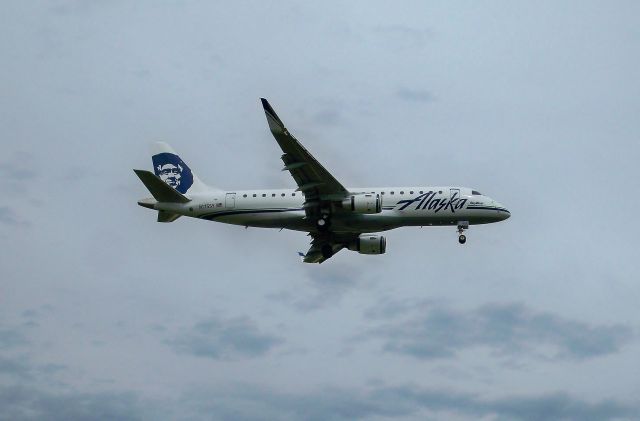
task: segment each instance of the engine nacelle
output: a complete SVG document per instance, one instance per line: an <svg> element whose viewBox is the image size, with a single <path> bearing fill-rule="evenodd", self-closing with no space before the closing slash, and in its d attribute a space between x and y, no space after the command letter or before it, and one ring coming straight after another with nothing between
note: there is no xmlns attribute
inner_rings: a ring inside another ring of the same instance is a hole
<svg viewBox="0 0 640 421"><path fill-rule="evenodd" d="M370 193L353 195L346 199L342 203L343 207L355 213L366 214L371 214L380 213L382 210L382 198L380 194Z"/></svg>
<svg viewBox="0 0 640 421"><path fill-rule="evenodd" d="M361 254L384 254L386 250L386 240L384 236L377 234L360 234L354 243L352 243L349 247L350 250L358 251Z"/></svg>

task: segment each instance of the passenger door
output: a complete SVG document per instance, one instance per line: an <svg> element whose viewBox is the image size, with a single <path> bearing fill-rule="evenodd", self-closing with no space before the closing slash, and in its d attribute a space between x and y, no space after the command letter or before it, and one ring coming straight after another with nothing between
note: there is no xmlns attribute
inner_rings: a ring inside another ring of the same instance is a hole
<svg viewBox="0 0 640 421"><path fill-rule="evenodd" d="M235 208L235 193L227 193L226 195L225 202L225 206L227 209L231 209Z"/></svg>

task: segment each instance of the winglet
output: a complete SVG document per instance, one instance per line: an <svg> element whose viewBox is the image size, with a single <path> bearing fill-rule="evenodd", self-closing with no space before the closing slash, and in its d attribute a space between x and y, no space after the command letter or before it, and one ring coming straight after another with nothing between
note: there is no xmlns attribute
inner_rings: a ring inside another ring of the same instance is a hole
<svg viewBox="0 0 640 421"><path fill-rule="evenodd" d="M265 98L261 98L261 100L267 119L270 128L272 132L282 132L286 130L284 125L273 109L269 103Z"/></svg>

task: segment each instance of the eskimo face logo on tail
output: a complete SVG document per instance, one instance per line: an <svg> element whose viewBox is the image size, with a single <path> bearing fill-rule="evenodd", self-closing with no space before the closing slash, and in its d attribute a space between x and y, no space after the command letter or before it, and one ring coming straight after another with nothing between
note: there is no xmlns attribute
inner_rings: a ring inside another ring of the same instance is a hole
<svg viewBox="0 0 640 421"><path fill-rule="evenodd" d="M152 158L155 174L161 178L166 183L181 193L186 193L193 183L193 176L189 167L175 154L165 152L153 156Z"/></svg>

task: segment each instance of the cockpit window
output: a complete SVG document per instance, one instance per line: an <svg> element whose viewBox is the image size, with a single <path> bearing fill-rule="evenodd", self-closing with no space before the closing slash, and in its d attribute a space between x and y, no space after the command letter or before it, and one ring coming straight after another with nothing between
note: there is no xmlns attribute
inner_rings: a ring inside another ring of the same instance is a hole
<svg viewBox="0 0 640 421"><path fill-rule="evenodd" d="M472 195L482 195L481 193L475 190L472 190Z"/></svg>

